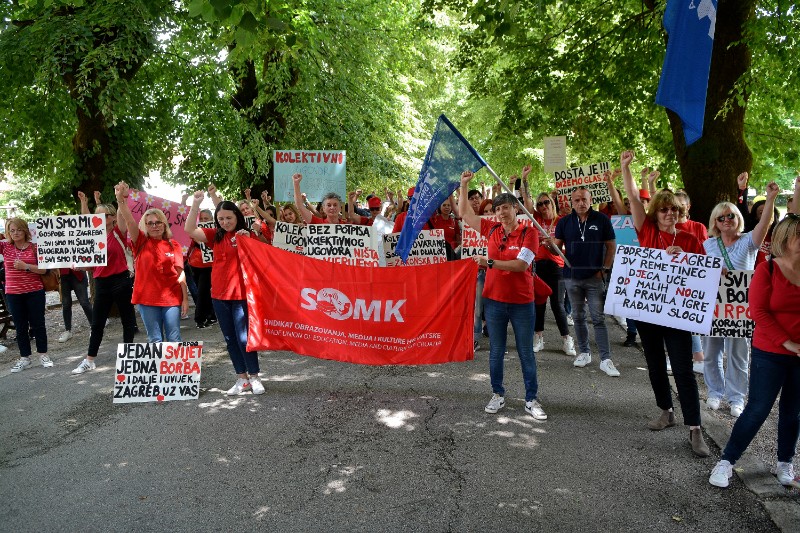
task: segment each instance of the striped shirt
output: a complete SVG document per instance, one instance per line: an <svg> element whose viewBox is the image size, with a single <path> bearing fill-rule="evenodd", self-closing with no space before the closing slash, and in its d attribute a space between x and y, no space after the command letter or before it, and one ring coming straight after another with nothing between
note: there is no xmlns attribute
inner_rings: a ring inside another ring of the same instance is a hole
<svg viewBox="0 0 800 533"><path fill-rule="evenodd" d="M38 264L35 244L29 242L25 249L21 250L16 247L14 243L6 241L0 241L0 253L2 253L6 267L5 293L10 294L22 294L36 291L44 289L40 274L14 268L14 262L18 259L34 267Z"/></svg>

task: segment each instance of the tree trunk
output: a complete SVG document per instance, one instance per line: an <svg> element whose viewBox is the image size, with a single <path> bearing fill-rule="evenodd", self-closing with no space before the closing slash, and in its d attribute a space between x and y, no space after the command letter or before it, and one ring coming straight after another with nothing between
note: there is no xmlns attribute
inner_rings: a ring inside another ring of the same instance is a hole
<svg viewBox="0 0 800 533"><path fill-rule="evenodd" d="M755 16L755 3L751 0L719 2L710 70L706 105L703 136L691 146L686 146L680 119L672 110L667 112L673 135L673 141L685 188L692 200L691 215L692 219L707 225L713 207L720 201L735 201L737 193L736 177L740 172L752 170L752 154L744 138L744 127L747 93L741 102L734 100L724 116L717 116L738 79L750 69L751 53L746 44L742 44L744 24ZM734 42L741 43L731 47Z"/></svg>

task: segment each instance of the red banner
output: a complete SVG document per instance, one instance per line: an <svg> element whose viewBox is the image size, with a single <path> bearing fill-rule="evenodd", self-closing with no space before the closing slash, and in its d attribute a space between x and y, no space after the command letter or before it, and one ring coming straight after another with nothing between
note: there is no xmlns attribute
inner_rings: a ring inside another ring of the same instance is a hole
<svg viewBox="0 0 800 533"><path fill-rule="evenodd" d="M286 350L318 358L370 365L418 365L465 361L473 359L473 316L477 271L476 262L469 260L403 268L358 267L329 262L297 255L251 239L240 239L237 247L245 279L249 316L248 350Z"/></svg>

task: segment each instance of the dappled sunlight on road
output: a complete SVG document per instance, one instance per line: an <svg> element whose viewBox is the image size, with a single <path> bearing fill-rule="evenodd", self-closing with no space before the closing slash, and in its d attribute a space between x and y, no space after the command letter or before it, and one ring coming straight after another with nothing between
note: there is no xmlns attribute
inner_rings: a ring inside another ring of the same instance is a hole
<svg viewBox="0 0 800 533"><path fill-rule="evenodd" d="M518 502L501 502L497 504L497 508L516 512L526 516L530 516L534 515L538 516L542 516L543 513L541 503L537 501L533 501L523 498Z"/></svg>
<svg viewBox="0 0 800 533"><path fill-rule="evenodd" d="M325 486L323 493L327 495L342 493L346 491L347 478L364 468L363 466L345 466L338 469L336 472L343 477L329 481ZM339 465L332 465L335 468Z"/></svg>
<svg viewBox="0 0 800 533"><path fill-rule="evenodd" d="M115 465L114 465L110 463L106 463L102 465L104 468L108 469L116 467L117 468L124 468L128 466L128 462L122 462Z"/></svg>
<svg viewBox="0 0 800 533"><path fill-rule="evenodd" d="M238 407L245 404L247 398L243 396L229 397L225 396L208 402L201 402L197 405L202 409L207 409L209 413L217 413L223 411L236 409ZM207 390L210 392L225 393L221 389L214 388Z"/></svg>
<svg viewBox="0 0 800 533"><path fill-rule="evenodd" d="M272 509L268 506L262 506L254 511L252 515L252 516L258 520L260 520L264 518L266 514Z"/></svg>
<svg viewBox="0 0 800 533"><path fill-rule="evenodd" d="M310 380L312 379L325 378L327 374L319 373L302 373L300 374L288 374L273 376L265 377L261 376L263 381L280 382L300 382Z"/></svg>
<svg viewBox="0 0 800 533"><path fill-rule="evenodd" d="M467 378L473 381L484 382L488 382L490 381L490 377L488 373L476 373L478 374L473 374Z"/></svg>
<svg viewBox="0 0 800 533"><path fill-rule="evenodd" d="M435 378L442 377L444 374L441 372L427 372L425 373L428 377Z"/></svg>
<svg viewBox="0 0 800 533"><path fill-rule="evenodd" d="M387 409L380 409L375 413L376 420L390 428L395 429L404 429L408 431L413 431L416 426L407 422L409 420L420 416L411 411L406 410L394 411Z"/></svg>

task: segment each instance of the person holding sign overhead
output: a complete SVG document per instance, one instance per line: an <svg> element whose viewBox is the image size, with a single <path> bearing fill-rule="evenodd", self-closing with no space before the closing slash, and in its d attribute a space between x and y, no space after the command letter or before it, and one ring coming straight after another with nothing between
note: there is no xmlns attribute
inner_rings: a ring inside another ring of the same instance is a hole
<svg viewBox="0 0 800 533"><path fill-rule="evenodd" d="M237 239L250 238L251 234L247 229L244 217L235 204L229 201L223 201L217 204L215 212L215 228L197 228L199 206L205 196L203 191L194 192L192 205L186 219L185 230L188 235L197 242L205 244L214 251L214 264L211 277L211 297L218 323L225 339L228 351L237 376L237 382L226 391L226 395L240 395L250 391L254 394L263 394L265 390L259 376L260 372L257 352L247 351L248 313L244 283L236 244Z"/></svg>
<svg viewBox="0 0 800 533"><path fill-rule="evenodd" d="M714 468L709 479L711 485L727 488L734 465L744 452L769 415L779 394L777 445L777 463L773 471L782 485L800 488L800 479L795 477L792 461L796 452L800 430L800 314L797 309L800 298L800 215L791 213L774 227L771 246L772 259L756 267L749 291L749 305L755 324L752 342L752 357L749 398L743 412L736 421L720 460Z"/></svg>
<svg viewBox="0 0 800 533"><path fill-rule="evenodd" d="M726 270L750 270L754 268L758 252L772 221L774 202L781 189L773 182L767 186L767 198L760 222L752 231L742 234L745 224L744 217L736 206L729 202L722 202L713 208L709 222L709 237L703 244L706 254L723 258ZM738 417L743 411L747 389L750 345L748 338L703 337L704 365L704 375L708 391L707 406L713 410L719 409L721 400L725 397L730 405L731 416ZM727 368L723 375L723 353L727 354Z"/></svg>
<svg viewBox="0 0 800 533"><path fill-rule="evenodd" d="M6 300L16 328L16 339L21 358L10 368L12 373L19 372L31 366L30 358L32 353L29 332L34 334L41 365L46 368L52 367L54 362L47 356L48 342L45 321L45 292L41 277L46 270L38 268L36 244L32 243L27 221L17 217L6 219L5 230L6 240L0 241L0 251L7 266L5 284Z"/></svg>
<svg viewBox="0 0 800 533"><path fill-rule="evenodd" d="M522 226L516 219L517 198L513 194L504 193L495 197L493 204L498 223L483 219L473 212L468 202L468 185L473 176L472 171L464 171L461 176L461 187L459 195L459 208L465 222L472 228L479 228L481 235L487 238L487 256L473 256L474 261L487 270L483 294L485 315L490 339L489 368L493 395L484 410L488 413L496 413L505 406L503 379L504 358L508 324L512 323L525 386L525 411L538 420L546 420L547 416L537 398L538 388L536 361L533 349L533 329L535 316L532 265L539 242L538 231Z"/></svg>
<svg viewBox="0 0 800 533"><path fill-rule="evenodd" d="M160 209L153 208L146 210L137 224L127 204L129 186L124 182L120 182L115 188L119 216L126 225L133 247L136 276L133 289L132 303L137 305L150 343L171 342L181 342L180 327L181 316L188 312L189 296L185 276L181 245L173 238L166 216Z"/></svg>
<svg viewBox="0 0 800 533"><path fill-rule="evenodd" d="M692 366L692 341L690 332L637 320L637 325L648 367L649 376L657 404L662 410L661 415L647 424L650 430L657 431L676 425L670 384L667 373L665 347L669 356L684 419L690 430L689 439L693 452L700 457L707 457L710 453L702 435L700 415L699 394ZM624 186L629 199L634 226L641 246L665 250L669 254L691 253L704 254L704 250L694 235L675 228L683 206L668 189L660 191L650 201L647 211L639 198L638 191L630 170L630 165L634 157L634 151L623 151L620 156Z"/></svg>

